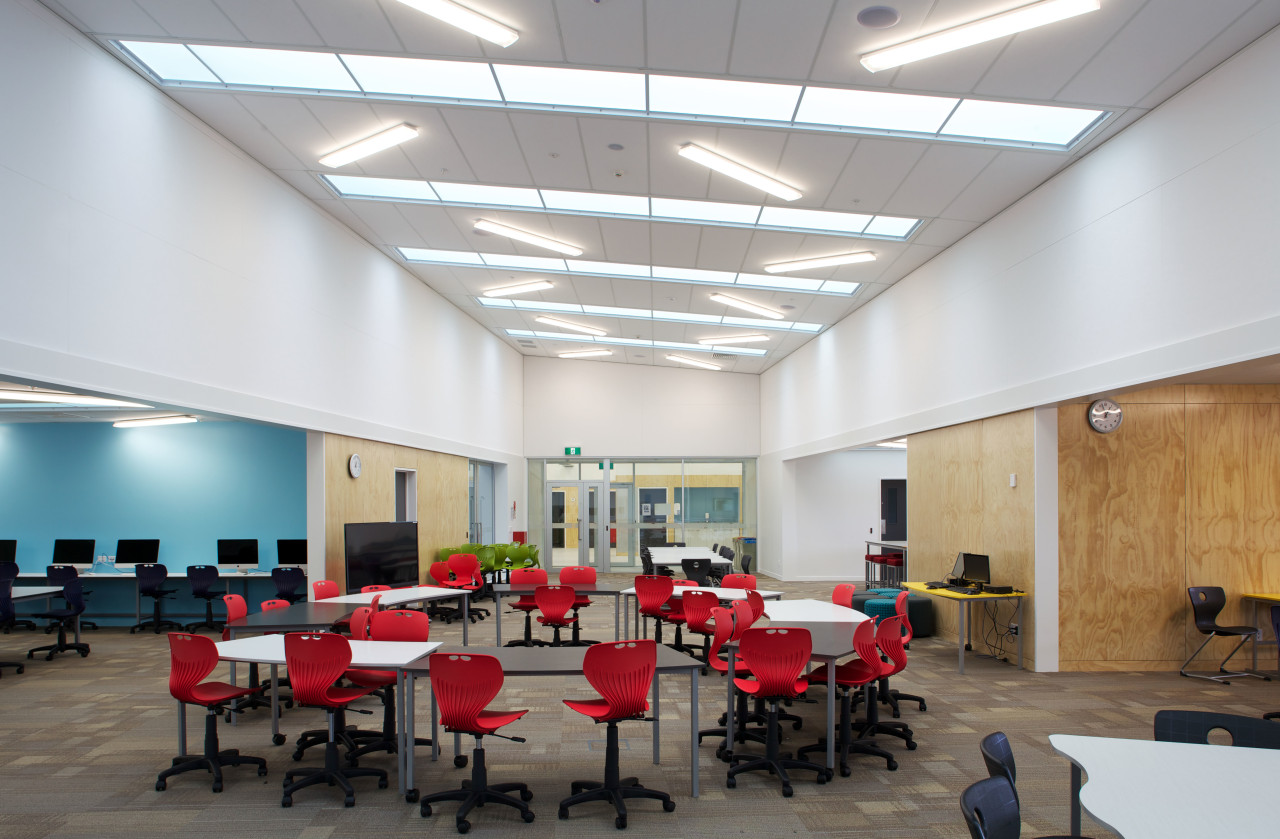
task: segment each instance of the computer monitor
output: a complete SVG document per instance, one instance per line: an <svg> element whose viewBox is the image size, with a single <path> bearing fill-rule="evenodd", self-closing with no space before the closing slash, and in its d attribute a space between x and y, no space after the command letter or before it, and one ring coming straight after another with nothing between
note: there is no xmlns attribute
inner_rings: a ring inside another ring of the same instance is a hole
<svg viewBox="0 0 1280 839"><path fill-rule="evenodd" d="M258 539L218 539L217 544L217 565L221 571L242 571L255 570L258 566Z"/></svg>
<svg viewBox="0 0 1280 839"><path fill-rule="evenodd" d="M962 553L963 567L962 578L970 583L980 583L985 585L991 583L990 568L990 560L988 555L966 553Z"/></svg>
<svg viewBox="0 0 1280 839"><path fill-rule="evenodd" d="M307 562L307 539L278 539L277 544L277 566L305 566Z"/></svg>
<svg viewBox="0 0 1280 839"><path fill-rule="evenodd" d="M357 592L365 585L381 584L393 587L417 585L419 579L418 526L416 522L385 522L381 523L346 523L344 527L347 593Z"/></svg>
<svg viewBox="0 0 1280 839"><path fill-rule="evenodd" d="M95 540L91 539L55 539L51 565L73 565L78 567L89 568L93 565Z"/></svg>
<svg viewBox="0 0 1280 839"><path fill-rule="evenodd" d="M0 562L16 562L16 539L0 539Z"/></svg>
<svg viewBox="0 0 1280 839"><path fill-rule="evenodd" d="M159 539L120 539L117 543L115 558L116 567L130 567L139 564L156 563L158 559Z"/></svg>

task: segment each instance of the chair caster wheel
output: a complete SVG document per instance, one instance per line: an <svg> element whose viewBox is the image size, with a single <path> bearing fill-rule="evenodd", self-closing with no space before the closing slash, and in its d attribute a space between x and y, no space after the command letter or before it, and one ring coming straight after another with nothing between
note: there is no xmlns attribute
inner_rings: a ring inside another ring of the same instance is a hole
<svg viewBox="0 0 1280 839"><path fill-rule="evenodd" d="M818 772L816 780L819 785L825 785L829 779L826 771Z"/></svg>
<svg viewBox="0 0 1280 839"><path fill-rule="evenodd" d="M627 826L627 820L625 816L617 816L615 819L615 827L618 829L625 829Z"/></svg>
<svg viewBox="0 0 1280 839"><path fill-rule="evenodd" d="M840 773L842 777L851 777L851 768L847 765L842 765L840 768Z"/></svg>
<svg viewBox="0 0 1280 839"><path fill-rule="evenodd" d="M423 817L429 817L432 813L432 809L430 805L424 802L421 806L420 811L420 815Z"/></svg>
<svg viewBox="0 0 1280 839"><path fill-rule="evenodd" d="M354 795L349 795L344 798L344 806L350 808L348 807L353 807L355 803L355 799Z"/></svg>
<svg viewBox="0 0 1280 839"><path fill-rule="evenodd" d="M533 796L532 791L526 789L520 791L520 799L525 802L532 800Z"/></svg>
<svg viewBox="0 0 1280 839"><path fill-rule="evenodd" d="M918 744L914 741L907 741L907 750L917 750Z"/></svg>
<svg viewBox="0 0 1280 839"><path fill-rule="evenodd" d="M793 796L793 788L790 786L782 786L782 796L788 798Z"/></svg>
<svg viewBox="0 0 1280 839"><path fill-rule="evenodd" d="M887 769L890 771L896 771L898 767L898 764L896 760L891 759L887 761Z"/></svg>
<svg viewBox="0 0 1280 839"><path fill-rule="evenodd" d="M663 802L663 810L666 812L672 812L676 809L676 805L674 801L668 800Z"/></svg>
<svg viewBox="0 0 1280 839"><path fill-rule="evenodd" d="M419 791L415 789L411 789L406 792L405 799L407 803L413 803L418 801L420 796Z"/></svg>
<svg viewBox="0 0 1280 839"><path fill-rule="evenodd" d="M527 823L531 823L535 820L535 815L531 810L523 814L523 820Z"/></svg>
<svg viewBox="0 0 1280 839"><path fill-rule="evenodd" d="M258 768L258 773L257 771L258 776L266 776L268 773L267 767L263 766Z"/></svg>
<svg viewBox="0 0 1280 839"><path fill-rule="evenodd" d="M731 789L736 788L736 778L731 777L726 780L726 787Z"/></svg>
<svg viewBox="0 0 1280 839"><path fill-rule="evenodd" d="M891 714L892 718L896 719L900 718L901 715L899 710L896 710Z"/></svg>
<svg viewBox="0 0 1280 839"><path fill-rule="evenodd" d="M923 712L927 711L927 707L926 703L922 701L922 702L919 703L919 710Z"/></svg>
<svg viewBox="0 0 1280 839"><path fill-rule="evenodd" d="M158 791L164 791L167 787L167 783L163 780L158 780L155 785L155 789Z"/></svg>
<svg viewBox="0 0 1280 839"><path fill-rule="evenodd" d="M797 731L801 730L802 726L802 721L797 719L792 725L793 730Z"/></svg>
<svg viewBox="0 0 1280 839"><path fill-rule="evenodd" d="M16 674L22 674L26 671L24 666L20 666L15 670Z"/></svg>
<svg viewBox="0 0 1280 839"><path fill-rule="evenodd" d="M286 737L283 733L278 733L273 736L272 741L274 745L283 745L286 741Z"/></svg>
<svg viewBox="0 0 1280 839"><path fill-rule="evenodd" d="M215 782L212 786L212 792L216 793L220 793L223 789L223 785L219 782Z"/></svg>
<svg viewBox="0 0 1280 839"><path fill-rule="evenodd" d="M469 821L465 820L459 820L456 824L458 833L463 834L467 833L470 829L471 825Z"/></svg>
<svg viewBox="0 0 1280 839"><path fill-rule="evenodd" d="M87 657L88 653L87 649L86 651L80 651L80 654L82 658L83 658Z"/></svg>
<svg viewBox="0 0 1280 839"><path fill-rule="evenodd" d="M384 789L388 787L388 779L385 777L380 777L377 785L379 789Z"/></svg>
<svg viewBox="0 0 1280 839"><path fill-rule="evenodd" d="M463 768L467 766L468 761L468 757L464 755L456 755L453 760L454 766L458 768Z"/></svg>
<svg viewBox="0 0 1280 839"><path fill-rule="evenodd" d="M558 810L558 818L563 820L568 818L568 810L566 809L562 808Z"/></svg>
<svg viewBox="0 0 1280 839"><path fill-rule="evenodd" d="M281 806L284 808L288 808L292 806L292 799L290 795L286 795L282 797Z"/></svg>

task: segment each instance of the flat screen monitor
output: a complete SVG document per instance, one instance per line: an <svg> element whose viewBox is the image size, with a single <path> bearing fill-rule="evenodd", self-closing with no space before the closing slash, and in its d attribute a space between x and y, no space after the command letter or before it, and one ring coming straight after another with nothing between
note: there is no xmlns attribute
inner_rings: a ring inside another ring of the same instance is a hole
<svg viewBox="0 0 1280 839"><path fill-rule="evenodd" d="M961 555L963 560L963 579L971 583L991 584L990 570L990 561L988 555L965 553Z"/></svg>
<svg viewBox="0 0 1280 839"><path fill-rule="evenodd" d="M347 593L357 592L366 585L380 584L394 587L415 585L419 582L418 559L418 535L416 522L383 522L379 523L348 523L344 525Z"/></svg>
<svg viewBox="0 0 1280 839"><path fill-rule="evenodd" d="M117 543L115 562L117 567L128 566L135 566L139 564L154 563L158 562L159 539L120 539Z"/></svg>
<svg viewBox="0 0 1280 839"><path fill-rule="evenodd" d="M244 571L257 569L258 565L258 543L256 539L219 539L217 543L217 563L220 570Z"/></svg>
<svg viewBox="0 0 1280 839"><path fill-rule="evenodd" d="M16 562L16 539L2 539L0 542L0 562Z"/></svg>
<svg viewBox="0 0 1280 839"><path fill-rule="evenodd" d="M52 565L73 565L87 568L93 565L95 540L91 539L55 539L52 560Z"/></svg>
<svg viewBox="0 0 1280 839"><path fill-rule="evenodd" d="M278 539L277 544L277 566L305 566L307 562L307 539Z"/></svg>

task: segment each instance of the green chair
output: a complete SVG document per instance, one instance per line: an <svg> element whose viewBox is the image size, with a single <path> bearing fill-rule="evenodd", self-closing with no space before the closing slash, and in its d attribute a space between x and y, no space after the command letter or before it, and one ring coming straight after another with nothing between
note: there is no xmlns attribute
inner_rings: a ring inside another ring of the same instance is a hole
<svg viewBox="0 0 1280 839"><path fill-rule="evenodd" d="M437 556L437 561L442 562L447 562L450 556L454 554L467 552L458 547L447 547L439 549Z"/></svg>
<svg viewBox="0 0 1280 839"><path fill-rule="evenodd" d="M483 587L472 595L472 601L482 598L493 599L492 583L497 582L496 576L498 567L496 546L482 546L475 554L480 563L482 577L485 582Z"/></svg>
<svg viewBox="0 0 1280 839"><path fill-rule="evenodd" d="M507 552L507 557L505 566L508 571L519 568L527 567L529 563L530 553L530 546L519 545L511 547Z"/></svg>
<svg viewBox="0 0 1280 839"><path fill-rule="evenodd" d="M480 548L485 546L478 543L467 543L460 546L459 552L477 555Z"/></svg>
<svg viewBox="0 0 1280 839"><path fill-rule="evenodd" d="M540 560L538 548L536 545L530 545L526 547L529 549L529 558L526 564L526 567L540 567Z"/></svg>

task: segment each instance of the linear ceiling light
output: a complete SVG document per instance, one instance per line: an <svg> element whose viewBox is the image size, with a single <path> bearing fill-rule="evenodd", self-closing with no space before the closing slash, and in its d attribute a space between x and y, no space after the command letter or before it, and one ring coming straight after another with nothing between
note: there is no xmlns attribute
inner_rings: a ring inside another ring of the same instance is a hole
<svg viewBox="0 0 1280 839"><path fill-rule="evenodd" d="M535 321L548 325L581 333L598 336L604 336L608 334L606 331L593 327L577 324L548 317L539 316L535 318Z"/></svg>
<svg viewBox="0 0 1280 839"><path fill-rule="evenodd" d="M538 280L529 282L508 286L486 290L482 292L483 296L488 297L503 297L554 288L554 284L548 281L542 280Z"/></svg>
<svg viewBox="0 0 1280 839"><path fill-rule="evenodd" d="M717 365L677 355L666 355L665 358L670 361L674 361L683 364L710 370L721 370L722 368Z"/></svg>
<svg viewBox="0 0 1280 839"><path fill-rule="evenodd" d="M567 359L578 358L583 358L603 356L610 356L614 354L611 350L601 349L592 350L578 351L559 353L558 357Z"/></svg>
<svg viewBox="0 0 1280 839"><path fill-rule="evenodd" d="M72 405L87 407L111 407L148 408L153 407L144 404L93 396L42 391L29 390L25 391L0 390L0 402L11 401L45 404Z"/></svg>
<svg viewBox="0 0 1280 839"><path fill-rule="evenodd" d="M770 337L760 334L749 334L747 335L727 336L715 338L700 339L698 343L702 345L710 345L708 346L735 344L761 342L768 341Z"/></svg>
<svg viewBox="0 0 1280 839"><path fill-rule="evenodd" d="M678 155L746 184L788 201L799 199L803 194L797 189L693 143L687 143L679 147Z"/></svg>
<svg viewBox="0 0 1280 839"><path fill-rule="evenodd" d="M760 305L722 294L710 294L710 300L772 319L780 319L784 317L782 313Z"/></svg>
<svg viewBox="0 0 1280 839"><path fill-rule="evenodd" d="M421 12L502 47L508 47L520 37L519 32L473 10L446 0L400 0L400 2Z"/></svg>
<svg viewBox="0 0 1280 839"><path fill-rule="evenodd" d="M979 44L1099 9L1101 0L1044 0L1035 3L862 55L859 61L872 73Z"/></svg>
<svg viewBox="0 0 1280 839"><path fill-rule="evenodd" d="M765 265L764 269L767 273L774 274L795 271L874 261L876 257L874 253L869 251L841 254L823 257L795 260Z"/></svg>
<svg viewBox="0 0 1280 839"><path fill-rule="evenodd" d="M897 440L880 442L876 444L879 447L899 449L907 449L908 447L907 438L901 438Z"/></svg>
<svg viewBox="0 0 1280 839"><path fill-rule="evenodd" d="M419 136L419 130L415 127L402 123L333 152L319 159L319 163L332 168L336 168L372 155L378 152L403 143Z"/></svg>
<svg viewBox="0 0 1280 839"><path fill-rule="evenodd" d="M499 235L529 244L572 256L579 256L583 254L583 250L575 246L485 219L478 219L474 225L474 229Z"/></svg>
<svg viewBox="0 0 1280 839"><path fill-rule="evenodd" d="M113 427L122 428L156 426L192 423L199 421L193 416L168 416L164 417L147 418L117 421L113 423Z"/></svg>

